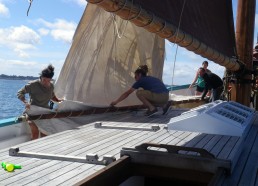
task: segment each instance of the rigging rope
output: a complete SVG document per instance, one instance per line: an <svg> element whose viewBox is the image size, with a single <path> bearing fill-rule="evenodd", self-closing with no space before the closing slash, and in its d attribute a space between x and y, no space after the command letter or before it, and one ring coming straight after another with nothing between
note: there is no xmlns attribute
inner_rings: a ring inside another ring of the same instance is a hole
<svg viewBox="0 0 258 186"><path fill-rule="evenodd" d="M175 45L177 40L180 27L181 23L181 21L185 5L186 0L184 0L181 12L179 21L178 26L176 33L176 37L175 42L173 46ZM175 66L176 60L178 49L178 44L177 44L175 56L174 61L173 68L172 77L171 90L173 90L174 78L175 70Z"/></svg>
<svg viewBox="0 0 258 186"><path fill-rule="evenodd" d="M115 78L115 72L117 60L117 44L116 35L120 40L123 37L127 27L128 22L130 17L131 11L133 7L134 0L132 0L132 3L130 7L128 15L124 28L120 34L119 32L118 25L116 19L116 15L113 13L111 13L111 14L113 18L114 26L114 51L115 55L114 58L113 75ZM122 22L120 27L122 26L123 22L123 21L121 18ZM119 79L120 81L120 78L116 78ZM106 100L108 100L107 97Z"/></svg>
<svg viewBox="0 0 258 186"><path fill-rule="evenodd" d="M117 37L120 39L122 38L124 34L128 23L128 18L127 20L124 28L121 34L119 32L118 25L117 24L116 17L112 12L111 16L112 15L115 27Z"/></svg>
<svg viewBox="0 0 258 186"><path fill-rule="evenodd" d="M33 0L28 0L29 2L29 6L27 12L27 17L28 15L30 10Z"/></svg>
<svg viewBox="0 0 258 186"><path fill-rule="evenodd" d="M131 12L131 11L133 7L134 0L132 0L132 3L129 10L128 17L127 17L125 26L121 34L120 35L119 31L116 19L115 20L116 15L114 13L110 14L113 16L113 20L114 22L115 28L117 35L117 36L120 40L123 36L125 32L129 19Z"/></svg>

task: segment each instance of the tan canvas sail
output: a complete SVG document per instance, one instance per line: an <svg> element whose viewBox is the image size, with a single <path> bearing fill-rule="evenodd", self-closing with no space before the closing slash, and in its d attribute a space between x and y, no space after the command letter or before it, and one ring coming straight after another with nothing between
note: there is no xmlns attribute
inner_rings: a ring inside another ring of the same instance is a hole
<svg viewBox="0 0 258 186"><path fill-rule="evenodd" d="M83 102L89 105L100 106L108 106L110 102L119 96L123 92L129 88L135 82L134 77L134 72L139 65L146 64L150 67L150 75L161 78L163 69L165 44L164 40L156 35L136 26L129 22L123 20L118 17L111 14L94 5L89 4L86 9L79 24L75 34L73 43L56 84L55 89L57 96L64 97L68 100ZM123 101L120 105L127 105L140 104L135 95L131 95L127 100ZM122 36L119 39L118 35Z"/></svg>

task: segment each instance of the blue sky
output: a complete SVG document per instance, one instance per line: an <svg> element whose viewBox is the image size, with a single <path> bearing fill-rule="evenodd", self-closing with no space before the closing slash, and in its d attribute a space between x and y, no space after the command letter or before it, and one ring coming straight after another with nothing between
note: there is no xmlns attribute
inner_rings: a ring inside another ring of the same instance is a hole
<svg viewBox="0 0 258 186"><path fill-rule="evenodd" d="M86 5L86 0L34 0L31 7L28 18L26 14L29 4L29 0L0 0L0 62L1 66L0 70L0 74L17 75L26 75L38 76L40 70L48 64L51 63L56 67L56 76L60 71L70 47L73 34L80 19ZM174 84L184 84L191 83L195 75L196 71L199 67L204 59L201 57L184 49L179 47L175 67ZM172 43L166 42L166 58L163 76L163 81L167 84L172 84L172 73L176 46ZM208 68L218 75L222 76L224 68L210 61ZM233 0L234 7L233 8L234 13L235 13L237 0ZM258 24L256 20L255 43ZM258 14L256 16L258 19Z"/></svg>

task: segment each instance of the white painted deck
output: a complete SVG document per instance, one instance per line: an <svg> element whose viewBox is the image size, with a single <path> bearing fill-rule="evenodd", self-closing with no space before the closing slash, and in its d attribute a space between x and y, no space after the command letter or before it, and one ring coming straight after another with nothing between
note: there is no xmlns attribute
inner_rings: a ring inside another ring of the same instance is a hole
<svg viewBox="0 0 258 186"><path fill-rule="evenodd" d="M103 114L100 116L86 117L84 121L86 125L73 130L66 131L33 141L21 144L18 147L23 151L35 152L84 157L88 154L93 153L97 154L101 158L105 155L113 155L119 160L121 147L129 147L133 148L138 145L147 142L173 145L202 148L213 154L217 158L232 162L231 170L233 173L224 180L220 180L226 185L230 183L245 185L250 182L257 184L258 153L257 149L258 143L258 129L257 120L251 128L247 138L186 132L178 131L168 131L164 128L171 117L176 116L186 110L182 109L178 109L170 112L167 116L157 115L150 118L143 117L143 112L132 112ZM9 149L0 150L0 155L1 161L9 162L22 165L22 169L11 173L5 171L0 168L0 185L72 185L103 168L105 166L91 164L52 160L21 157L13 157L9 156ZM152 125L159 125L161 129L155 132L151 131L131 130L121 129L99 128L94 127L95 121L101 121L103 125L131 127L149 127ZM243 147L244 150L239 161L237 160ZM251 180L246 177L252 174ZM76 122L76 118L72 122Z"/></svg>

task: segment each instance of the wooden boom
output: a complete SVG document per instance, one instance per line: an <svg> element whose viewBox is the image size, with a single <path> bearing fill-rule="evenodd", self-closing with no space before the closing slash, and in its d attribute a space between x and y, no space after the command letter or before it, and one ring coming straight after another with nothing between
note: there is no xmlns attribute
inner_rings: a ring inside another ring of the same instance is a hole
<svg viewBox="0 0 258 186"><path fill-rule="evenodd" d="M145 10L141 6L137 4L133 3L129 0L86 0L90 3L95 4L100 7L109 12L111 12L121 17L122 19L131 21L133 23L137 26L142 27L150 32L158 34L161 37L167 39L172 42L191 51L220 65L225 67L229 70L236 71L240 70L240 64L233 58L227 56L208 46L204 43L200 41L192 36L179 29L175 26Z"/></svg>

